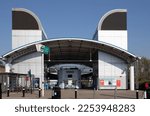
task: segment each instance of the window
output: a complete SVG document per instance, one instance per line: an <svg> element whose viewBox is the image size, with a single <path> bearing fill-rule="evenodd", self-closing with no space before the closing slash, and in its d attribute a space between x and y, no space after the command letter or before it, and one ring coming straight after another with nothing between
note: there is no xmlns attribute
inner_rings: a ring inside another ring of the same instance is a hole
<svg viewBox="0 0 150 116"><path fill-rule="evenodd" d="M70 74L69 73L68 78L72 78L72 74Z"/></svg>

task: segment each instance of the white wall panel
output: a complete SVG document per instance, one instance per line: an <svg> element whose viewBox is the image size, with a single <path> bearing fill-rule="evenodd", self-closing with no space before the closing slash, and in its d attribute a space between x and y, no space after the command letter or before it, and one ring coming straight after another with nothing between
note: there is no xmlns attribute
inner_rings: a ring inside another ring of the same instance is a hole
<svg viewBox="0 0 150 116"><path fill-rule="evenodd" d="M39 78L44 77L44 68L43 63L44 61L42 56L41 58L41 53L35 52L37 53L30 54L19 58L12 62L12 68L14 69L13 71L14 73L18 73L27 74L30 69L31 69L31 73L34 74L35 78Z"/></svg>
<svg viewBox="0 0 150 116"><path fill-rule="evenodd" d="M30 43L37 41L42 40L42 31L40 30L12 30L12 49L15 49L16 48L24 45Z"/></svg>
<svg viewBox="0 0 150 116"><path fill-rule="evenodd" d="M127 66L126 62L125 62L121 59L117 57L107 53L99 51L98 54L98 76L99 80L103 80L108 81L109 79L114 81L112 82L118 81L116 80L120 80L121 84L121 86L116 88L121 89L127 89L126 83L128 82L126 81L128 77L127 76ZM99 89L113 89L110 87L104 87L103 85L103 87L100 85Z"/></svg>
<svg viewBox="0 0 150 116"><path fill-rule="evenodd" d="M124 30L118 31L110 31L106 30L108 31L100 30L98 32L98 40L101 41L112 44L118 47L122 48L126 50L128 49L128 40L127 37L128 39L127 35L127 31L122 31Z"/></svg>

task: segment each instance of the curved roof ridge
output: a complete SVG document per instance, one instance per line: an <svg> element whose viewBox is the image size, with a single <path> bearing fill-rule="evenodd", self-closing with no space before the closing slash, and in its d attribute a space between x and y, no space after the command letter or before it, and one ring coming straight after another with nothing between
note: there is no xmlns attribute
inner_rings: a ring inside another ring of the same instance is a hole
<svg viewBox="0 0 150 116"><path fill-rule="evenodd" d="M114 9L112 10L111 10L104 14L100 20L99 21L98 25L97 30L101 30L101 26L102 26L104 20L110 15L117 12L127 12L127 9Z"/></svg>
<svg viewBox="0 0 150 116"><path fill-rule="evenodd" d="M73 40L71 41L76 40L78 40L87 42L91 42L103 45L114 48L115 49L116 49L125 53L132 56L132 57L136 58L138 57L128 51L124 49L118 47L114 45L101 41L97 41L89 39L79 38L54 38L52 39L42 40L27 44L13 50L3 55L2 57L6 57L11 54L17 51L18 50L24 49L31 46L38 44L40 44L48 42L58 41L69 40Z"/></svg>

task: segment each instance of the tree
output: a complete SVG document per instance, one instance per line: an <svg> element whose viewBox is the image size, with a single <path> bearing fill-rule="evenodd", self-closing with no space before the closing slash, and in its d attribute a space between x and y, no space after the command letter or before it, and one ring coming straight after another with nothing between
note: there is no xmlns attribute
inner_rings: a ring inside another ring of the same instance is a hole
<svg viewBox="0 0 150 116"><path fill-rule="evenodd" d="M137 71L138 74L137 75L140 88L141 89L143 89L145 81L146 83L147 81L150 85L150 59L143 57L142 58L138 63L138 73Z"/></svg>

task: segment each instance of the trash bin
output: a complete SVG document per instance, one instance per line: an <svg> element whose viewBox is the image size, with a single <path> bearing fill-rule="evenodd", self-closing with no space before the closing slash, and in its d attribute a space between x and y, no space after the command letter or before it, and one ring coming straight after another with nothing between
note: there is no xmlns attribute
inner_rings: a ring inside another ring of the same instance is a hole
<svg viewBox="0 0 150 116"><path fill-rule="evenodd" d="M53 92L52 99L61 99L61 88L59 87L53 87Z"/></svg>
<svg viewBox="0 0 150 116"><path fill-rule="evenodd" d="M146 93L147 99L150 99L150 88L148 88L147 90L146 88L146 92L147 94Z"/></svg>

